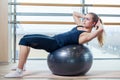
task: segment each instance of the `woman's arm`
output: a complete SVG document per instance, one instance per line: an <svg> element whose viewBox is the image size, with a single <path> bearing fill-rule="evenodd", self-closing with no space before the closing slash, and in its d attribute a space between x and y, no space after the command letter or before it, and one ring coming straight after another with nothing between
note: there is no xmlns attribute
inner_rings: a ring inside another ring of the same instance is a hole
<svg viewBox="0 0 120 80"><path fill-rule="evenodd" d="M84 15L81 14L77 12L73 12L73 16L74 20L77 25L82 25L80 18L84 18Z"/></svg>
<svg viewBox="0 0 120 80"><path fill-rule="evenodd" d="M96 25L97 28L98 29L89 33L87 32L82 33L79 38L79 43L82 44L88 42L99 35L99 34L103 32L103 25L102 24L98 22ZM98 25L99 25L99 26L98 27Z"/></svg>

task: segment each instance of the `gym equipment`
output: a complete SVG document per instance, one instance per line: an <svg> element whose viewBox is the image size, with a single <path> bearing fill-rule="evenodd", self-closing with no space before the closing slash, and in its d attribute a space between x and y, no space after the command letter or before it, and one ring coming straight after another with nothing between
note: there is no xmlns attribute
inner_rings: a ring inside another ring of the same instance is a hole
<svg viewBox="0 0 120 80"><path fill-rule="evenodd" d="M93 60L93 57L88 47L83 45L78 45L74 44L76 45L69 45L56 50L52 52L48 55L47 61L49 69L51 70L53 74L57 75L66 76L70 76L83 75L91 68Z"/></svg>

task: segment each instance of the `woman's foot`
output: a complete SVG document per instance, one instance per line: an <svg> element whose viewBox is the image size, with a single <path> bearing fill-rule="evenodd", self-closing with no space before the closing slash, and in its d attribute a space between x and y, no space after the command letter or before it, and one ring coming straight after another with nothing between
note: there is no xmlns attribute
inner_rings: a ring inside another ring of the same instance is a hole
<svg viewBox="0 0 120 80"><path fill-rule="evenodd" d="M17 68L16 71L12 72L9 73L4 76L6 78L16 78L24 76L23 75L23 70Z"/></svg>

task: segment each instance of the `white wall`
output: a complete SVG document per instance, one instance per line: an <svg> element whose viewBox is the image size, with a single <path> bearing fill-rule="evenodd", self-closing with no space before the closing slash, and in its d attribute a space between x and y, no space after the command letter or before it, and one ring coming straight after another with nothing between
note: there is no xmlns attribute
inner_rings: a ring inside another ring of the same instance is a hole
<svg viewBox="0 0 120 80"><path fill-rule="evenodd" d="M8 0L0 0L0 62L8 62L8 56L9 52L8 47Z"/></svg>

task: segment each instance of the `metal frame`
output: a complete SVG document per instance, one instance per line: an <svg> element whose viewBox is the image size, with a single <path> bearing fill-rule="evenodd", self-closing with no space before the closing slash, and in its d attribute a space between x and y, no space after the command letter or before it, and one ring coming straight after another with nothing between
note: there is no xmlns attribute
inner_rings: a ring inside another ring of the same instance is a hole
<svg viewBox="0 0 120 80"><path fill-rule="evenodd" d="M16 23L14 23L13 26L13 30L14 32L13 31L14 35L13 39L14 37L13 42L14 43L13 47L14 51L13 49L14 53L13 51L14 55L14 62L16 62ZM14 5L14 22L18 21L16 19L17 14L16 16L16 5ZM14 3L16 3L16 0L14 0Z"/></svg>

